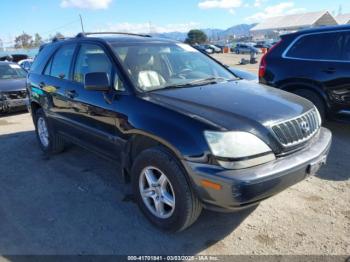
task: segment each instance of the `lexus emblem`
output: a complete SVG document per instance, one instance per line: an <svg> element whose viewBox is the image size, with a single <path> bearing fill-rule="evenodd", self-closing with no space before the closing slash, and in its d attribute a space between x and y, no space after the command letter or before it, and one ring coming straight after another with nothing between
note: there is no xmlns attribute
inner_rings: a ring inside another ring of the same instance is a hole
<svg viewBox="0 0 350 262"><path fill-rule="evenodd" d="M305 134L309 133L310 129L310 127L309 123L303 120L304 121L300 122L300 127L303 133Z"/></svg>

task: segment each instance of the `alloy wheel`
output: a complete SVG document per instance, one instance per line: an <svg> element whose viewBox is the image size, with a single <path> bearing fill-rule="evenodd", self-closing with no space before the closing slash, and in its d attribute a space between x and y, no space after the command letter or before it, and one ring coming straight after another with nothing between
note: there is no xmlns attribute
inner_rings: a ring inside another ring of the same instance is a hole
<svg viewBox="0 0 350 262"><path fill-rule="evenodd" d="M49 143L49 135L47 127L46 121L43 117L39 117L37 121L38 136L39 136L40 141L44 147L48 147Z"/></svg>
<svg viewBox="0 0 350 262"><path fill-rule="evenodd" d="M154 215L159 218L165 219L170 217L173 213L175 209L175 194L171 183L166 175L162 171L157 168L149 166L143 169L139 178L139 188L142 199L145 205L150 212Z"/></svg>

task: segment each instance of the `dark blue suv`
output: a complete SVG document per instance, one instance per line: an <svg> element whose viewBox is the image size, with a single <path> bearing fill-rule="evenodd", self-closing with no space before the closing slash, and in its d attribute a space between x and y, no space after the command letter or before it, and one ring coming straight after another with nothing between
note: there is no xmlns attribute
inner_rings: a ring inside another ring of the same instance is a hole
<svg viewBox="0 0 350 262"><path fill-rule="evenodd" d="M350 114L350 25L345 26L325 27L314 29L304 30L291 34L283 35L280 42L275 45L262 59L259 71L259 75L260 83L266 84L277 88L297 94L313 102L318 109L323 119L327 117L331 118L335 117L344 118Z"/></svg>

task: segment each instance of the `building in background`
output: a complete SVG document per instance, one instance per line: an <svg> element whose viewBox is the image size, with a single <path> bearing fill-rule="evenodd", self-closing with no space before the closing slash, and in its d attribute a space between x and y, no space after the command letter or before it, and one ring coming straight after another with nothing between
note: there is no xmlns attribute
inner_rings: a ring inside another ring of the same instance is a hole
<svg viewBox="0 0 350 262"><path fill-rule="evenodd" d="M339 25L341 25L350 24L350 13L346 13L348 14L341 14L337 16L336 15L336 19Z"/></svg>
<svg viewBox="0 0 350 262"><path fill-rule="evenodd" d="M275 39L279 38L280 35L305 29L310 28L324 26L338 25L337 20L327 11L320 11L318 12L313 12L298 14L288 15L284 16L280 16L269 18L258 24L250 30L250 34L251 34L254 40Z"/></svg>

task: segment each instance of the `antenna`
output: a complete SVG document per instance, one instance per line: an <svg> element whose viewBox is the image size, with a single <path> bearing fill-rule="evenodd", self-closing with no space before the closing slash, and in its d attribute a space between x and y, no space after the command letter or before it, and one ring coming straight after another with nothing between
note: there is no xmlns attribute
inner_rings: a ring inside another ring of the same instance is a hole
<svg viewBox="0 0 350 262"><path fill-rule="evenodd" d="M79 14L81 24L82 32L85 33L84 29L83 20L81 14Z"/></svg>

